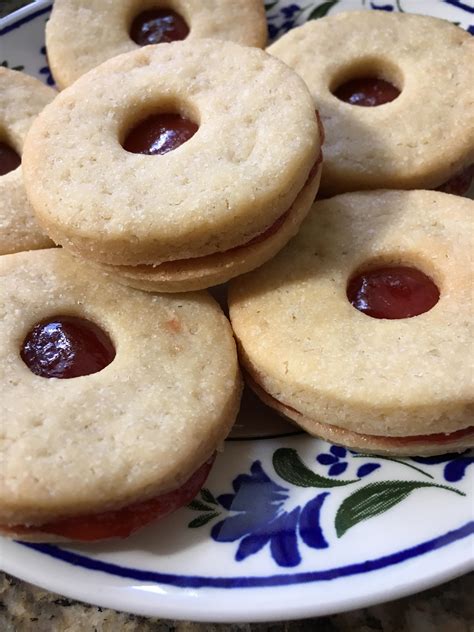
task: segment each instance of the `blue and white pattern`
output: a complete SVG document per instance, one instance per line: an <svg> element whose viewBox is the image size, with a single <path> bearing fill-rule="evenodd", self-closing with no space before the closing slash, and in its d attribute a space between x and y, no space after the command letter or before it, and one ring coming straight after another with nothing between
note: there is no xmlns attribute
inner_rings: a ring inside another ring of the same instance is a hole
<svg viewBox="0 0 474 632"><path fill-rule="evenodd" d="M160 523L151 526L126 541L76 547L16 543L0 538L0 567L27 580L78 599L148 615L209 621L267 621L326 614L391 599L420 589L472 569L474 521L473 453L406 459L363 455L295 432L282 432L280 436L236 437L227 442L224 455L219 457L204 490L192 503ZM334 0L266 1L269 29L272 40L307 20L353 9L425 12L455 22L473 33L474 9L471 0ZM52 3L41 0L0 22L0 64L24 70L51 85L52 81L45 54L44 29Z"/></svg>

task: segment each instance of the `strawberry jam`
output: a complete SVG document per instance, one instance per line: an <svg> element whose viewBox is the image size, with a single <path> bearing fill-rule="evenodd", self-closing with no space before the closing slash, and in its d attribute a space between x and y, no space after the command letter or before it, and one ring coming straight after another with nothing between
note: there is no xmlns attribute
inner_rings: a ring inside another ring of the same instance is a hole
<svg viewBox="0 0 474 632"><path fill-rule="evenodd" d="M0 142L0 176L4 175L17 168L21 163L21 159L17 152L4 142Z"/></svg>
<svg viewBox="0 0 474 632"><path fill-rule="evenodd" d="M139 153L147 155L162 155L177 148L188 140L195 134L198 129L197 125L191 121L177 114L164 113L150 116L134 127L128 134L123 145L125 150L132 153Z"/></svg>
<svg viewBox="0 0 474 632"><path fill-rule="evenodd" d="M109 337L98 326L91 322L81 318L70 316L58 316L39 323L28 333L23 343L21 351L21 358L33 373L42 377L67 379L92 374L100 371L113 361L115 354L115 349Z"/></svg>
<svg viewBox="0 0 474 632"><path fill-rule="evenodd" d="M418 269L404 266L376 268L350 279L347 289L347 296L349 301L355 308L371 317L382 319L401 319L416 316L430 310L439 300L439 290L432 280Z"/></svg>
<svg viewBox="0 0 474 632"><path fill-rule="evenodd" d="M185 39L189 33L189 28L182 16L175 12L169 9L151 9L140 13L133 21L130 31L130 36L133 41L141 46L162 43L168 43L174 41Z"/></svg>
<svg viewBox="0 0 474 632"><path fill-rule="evenodd" d="M334 94L339 99L352 105L368 107L375 107L392 101L398 97L400 92L394 85L382 79L374 78L362 78L351 80L338 87Z"/></svg>
<svg viewBox="0 0 474 632"><path fill-rule="evenodd" d="M57 535L69 539L87 542L111 538L125 538L153 521L160 519L186 505L196 496L205 482L214 462L214 455L206 462L180 487L149 500L133 504L120 509L107 511L102 513L72 517L38 526L26 526L22 525L8 526L1 525L1 530L18 535L24 535L41 533Z"/></svg>

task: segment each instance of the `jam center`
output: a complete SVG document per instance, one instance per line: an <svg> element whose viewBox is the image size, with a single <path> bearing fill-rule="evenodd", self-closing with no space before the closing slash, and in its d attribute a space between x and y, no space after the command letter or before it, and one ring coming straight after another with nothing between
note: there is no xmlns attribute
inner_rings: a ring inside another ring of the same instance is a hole
<svg viewBox="0 0 474 632"><path fill-rule="evenodd" d="M185 39L189 33L189 28L183 17L171 9L151 9L140 13L133 21L130 31L130 36L133 41L141 46L170 42Z"/></svg>
<svg viewBox="0 0 474 632"><path fill-rule="evenodd" d="M356 276L350 280L347 289L347 297L349 301L355 308L371 317L383 319L400 319L412 317L428 311L439 301L439 290L432 280L418 269L403 266L385 267L372 270Z"/></svg>
<svg viewBox="0 0 474 632"><path fill-rule="evenodd" d="M149 155L162 155L177 148L188 140L195 134L198 129L197 125L191 121L177 114L165 113L150 116L134 127L128 134L123 145L125 150L132 153L139 153Z"/></svg>
<svg viewBox="0 0 474 632"><path fill-rule="evenodd" d="M115 354L115 349L108 335L95 324L85 319L69 316L57 316L39 323L28 333L22 345L21 356L23 360L33 373L42 377L67 379L92 374L100 371L113 361Z"/></svg>
<svg viewBox="0 0 474 632"><path fill-rule="evenodd" d="M17 168L21 163L21 159L17 152L4 142L0 142L0 176L4 175Z"/></svg>
<svg viewBox="0 0 474 632"><path fill-rule="evenodd" d="M352 105L371 107L378 106L392 101L398 97L400 92L394 85L382 79L368 77L351 80L341 85L334 91L334 95L339 99Z"/></svg>

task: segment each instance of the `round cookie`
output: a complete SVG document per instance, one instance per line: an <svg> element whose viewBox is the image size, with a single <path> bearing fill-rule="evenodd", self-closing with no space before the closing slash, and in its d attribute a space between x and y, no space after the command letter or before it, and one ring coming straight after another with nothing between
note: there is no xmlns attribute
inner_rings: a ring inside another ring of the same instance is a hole
<svg viewBox="0 0 474 632"><path fill-rule="evenodd" d="M128 507L164 497L193 479L195 472L209 469L208 461L224 440L237 414L241 387L235 347L230 326L215 301L206 293L169 296L147 294L115 284L60 249L13 254L0 258L0 302L3 314L0 329L1 430L0 437L0 531L32 539L50 540L61 535L61 529L43 530L44 525L66 520L84 522L86 517L113 511L118 518ZM23 341L35 324L61 317L79 317L95 324L111 339L116 356L100 371L72 379L52 379L33 373L22 358L28 358Z"/></svg>
<svg viewBox="0 0 474 632"><path fill-rule="evenodd" d="M470 34L446 21L426 16L378 11L362 11L342 13L310 22L289 32L267 49L298 72L308 85L320 113L326 134L324 175L321 184L321 192L327 196L349 191L382 188L406 189L435 188L474 163L474 40ZM351 79L376 78L389 82L402 92L396 99L376 107L363 107L342 101L332 93Z"/></svg>
<svg viewBox="0 0 474 632"><path fill-rule="evenodd" d="M39 81L23 73L0 67L0 174L0 236L0 255L26 250L50 247L54 245L37 223L25 193L22 177L21 156L26 135L33 121L43 108L54 99L56 92Z"/></svg>
<svg viewBox="0 0 474 632"><path fill-rule="evenodd" d="M346 194L315 203L297 236L276 258L252 273L232 282L229 299L231 322L242 353L241 359L255 389L265 402L298 423L310 433L367 452L402 454L433 454L468 448L474 444L472 364L472 217L474 201L433 191L377 191ZM374 318L353 307L346 294L350 280L361 272L387 266L409 266L424 272L439 288L439 300L430 310L410 318Z"/></svg>
<svg viewBox="0 0 474 632"><path fill-rule="evenodd" d="M249 46L264 47L267 40L267 27L263 0L171 0L165 3L161 0L69 0L55 0L51 16L46 26L46 40L49 63L56 82L61 89L67 87L83 74L107 60L117 55L137 49L140 45L132 39L130 32L135 18L146 13L148 31L143 31L143 39L149 43L155 44L175 37L180 39L213 38L232 41ZM171 14L167 16L167 10L172 10ZM175 28L176 19L179 23Z"/></svg>
<svg viewBox="0 0 474 632"><path fill-rule="evenodd" d="M321 168L321 136L311 97L302 80L288 67L259 49L213 40L195 40L148 47L112 59L90 72L66 90L43 113L30 132L24 154L25 184L38 218L55 242L104 267L125 283L148 290L187 291L221 283L268 260L296 233L317 192ZM162 155L133 154L130 139L143 124L158 115L183 119L198 129L186 142Z"/></svg>

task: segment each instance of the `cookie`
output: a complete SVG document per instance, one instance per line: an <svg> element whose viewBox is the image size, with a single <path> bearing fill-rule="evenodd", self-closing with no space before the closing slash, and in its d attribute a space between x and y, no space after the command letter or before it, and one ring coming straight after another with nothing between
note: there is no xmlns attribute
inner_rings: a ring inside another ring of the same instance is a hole
<svg viewBox="0 0 474 632"><path fill-rule="evenodd" d="M138 0L55 0L51 17L46 26L46 39L49 63L56 82L61 89L71 84L84 73L117 55L134 50L141 46L185 39L210 38L233 41L243 45L261 47L265 46L267 39L267 27L263 0L174 0L161 7L155 2L145 2Z"/></svg>
<svg viewBox="0 0 474 632"><path fill-rule="evenodd" d="M50 249L0 257L0 303L3 317L0 326L0 380L2 396L0 402L0 532L23 538L47 541L59 538L90 540L126 535L150 521L190 501L204 481L216 450L225 438L237 414L241 388L235 345L229 324L215 301L206 293L167 296L146 294L111 282L61 249Z"/></svg>
<svg viewBox="0 0 474 632"><path fill-rule="evenodd" d="M37 80L23 73L0 67L0 255L25 250L45 248L55 245L38 225L25 193L22 178L21 156L26 135L33 121L43 108L54 99L56 93Z"/></svg>
<svg viewBox="0 0 474 632"><path fill-rule="evenodd" d="M147 47L112 59L93 70L63 92L39 118L29 134L24 153L25 182L30 200L42 225L55 242L105 268L114 278L135 287L168 292L196 290L224 282L267 261L295 234L316 196L321 170L321 136L311 96L302 80L287 66L260 50L231 43L202 39Z"/></svg>
<svg viewBox="0 0 474 632"><path fill-rule="evenodd" d="M326 134L324 171L321 187L322 194L327 196L349 191L383 188L405 189L436 188L467 168L460 193L469 188L474 160L474 40L470 34L446 21L426 16L378 11L343 13L313 21L291 31L267 49L299 73L308 85L320 113Z"/></svg>
<svg viewBox="0 0 474 632"><path fill-rule="evenodd" d="M376 191L346 194L315 203L299 233L276 258L255 271L231 283L229 302L231 321L251 383L264 402L277 409L312 434L366 452L397 454L433 454L465 449L474 444L474 391L472 379L472 266L473 240L472 227L473 201L438 192L424 191Z"/></svg>

